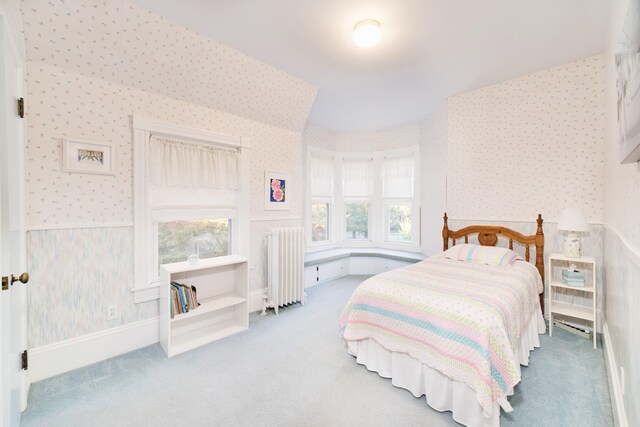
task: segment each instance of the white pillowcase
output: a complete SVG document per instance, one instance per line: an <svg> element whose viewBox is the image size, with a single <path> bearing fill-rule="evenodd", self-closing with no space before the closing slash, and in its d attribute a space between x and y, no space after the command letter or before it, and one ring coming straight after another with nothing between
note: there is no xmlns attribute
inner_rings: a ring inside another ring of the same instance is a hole
<svg viewBox="0 0 640 427"><path fill-rule="evenodd" d="M451 247L444 252L444 256L450 259L463 261L494 266L510 266L516 260L522 260L522 257L512 250L500 247L484 246L473 244L462 244Z"/></svg>

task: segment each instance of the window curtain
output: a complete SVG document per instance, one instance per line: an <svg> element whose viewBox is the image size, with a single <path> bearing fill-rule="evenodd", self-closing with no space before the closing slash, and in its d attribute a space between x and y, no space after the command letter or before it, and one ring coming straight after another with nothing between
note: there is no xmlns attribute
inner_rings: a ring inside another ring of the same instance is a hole
<svg viewBox="0 0 640 427"><path fill-rule="evenodd" d="M235 150L187 142L163 137L151 136L149 143L149 161L148 165L150 185L149 195L151 207L180 207L200 205L217 206L230 206L235 205L237 191L240 186L239 152Z"/></svg>
<svg viewBox="0 0 640 427"><path fill-rule="evenodd" d="M384 198L413 198L414 162L413 155L401 157L385 159L383 163L384 189Z"/></svg>
<svg viewBox="0 0 640 427"><path fill-rule="evenodd" d="M333 197L333 163L332 159L323 157L311 156L310 173L310 177L311 195L317 197Z"/></svg>
<svg viewBox="0 0 640 427"><path fill-rule="evenodd" d="M239 155L237 150L220 148L170 139L151 135L150 142L150 176L152 184L157 186L225 189L234 190L239 189Z"/></svg>
<svg viewBox="0 0 640 427"><path fill-rule="evenodd" d="M367 198L371 196L373 183L373 164L372 160L345 160L343 163L343 193L344 197L360 197Z"/></svg>

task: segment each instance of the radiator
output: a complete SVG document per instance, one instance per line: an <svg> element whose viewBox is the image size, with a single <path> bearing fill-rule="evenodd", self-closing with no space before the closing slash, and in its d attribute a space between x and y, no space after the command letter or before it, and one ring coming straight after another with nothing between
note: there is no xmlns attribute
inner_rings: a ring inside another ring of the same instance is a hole
<svg viewBox="0 0 640 427"><path fill-rule="evenodd" d="M262 316L266 315L266 308L274 308L277 315L279 307L298 302L305 303L306 295L304 291L304 227L285 227L272 229L268 235L268 294L263 303Z"/></svg>

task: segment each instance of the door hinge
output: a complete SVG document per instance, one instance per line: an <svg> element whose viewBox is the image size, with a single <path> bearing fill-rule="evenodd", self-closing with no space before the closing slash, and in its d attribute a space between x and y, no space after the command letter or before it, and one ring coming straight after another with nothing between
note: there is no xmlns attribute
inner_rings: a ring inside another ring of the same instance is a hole
<svg viewBox="0 0 640 427"><path fill-rule="evenodd" d="M18 116L21 118L24 118L24 98L20 97L17 101Z"/></svg>
<svg viewBox="0 0 640 427"><path fill-rule="evenodd" d="M28 351L26 350L24 350L22 354L22 370L27 370L28 368Z"/></svg>
<svg viewBox="0 0 640 427"><path fill-rule="evenodd" d="M10 289L9 288L9 277L7 276L3 276L2 279L2 291Z"/></svg>

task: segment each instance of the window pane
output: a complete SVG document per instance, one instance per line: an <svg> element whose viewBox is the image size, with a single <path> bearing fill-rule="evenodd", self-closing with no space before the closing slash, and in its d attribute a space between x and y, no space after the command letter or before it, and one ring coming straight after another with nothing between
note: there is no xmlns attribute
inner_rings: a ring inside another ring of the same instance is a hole
<svg viewBox="0 0 640 427"><path fill-rule="evenodd" d="M158 259L160 264L186 261L191 254L196 254L201 259L229 255L230 220L226 218L217 219L182 220L158 223Z"/></svg>
<svg viewBox="0 0 640 427"><path fill-rule="evenodd" d="M407 205L389 205L388 209L389 217L389 241L411 242L411 207Z"/></svg>
<svg viewBox="0 0 640 427"><path fill-rule="evenodd" d="M328 221L329 215L329 203L314 203L311 207L312 242L321 241L325 241L329 240L329 225Z"/></svg>
<svg viewBox="0 0 640 427"><path fill-rule="evenodd" d="M346 231L345 238L348 240L368 239L368 233L369 205L366 203L345 203L346 221Z"/></svg>

